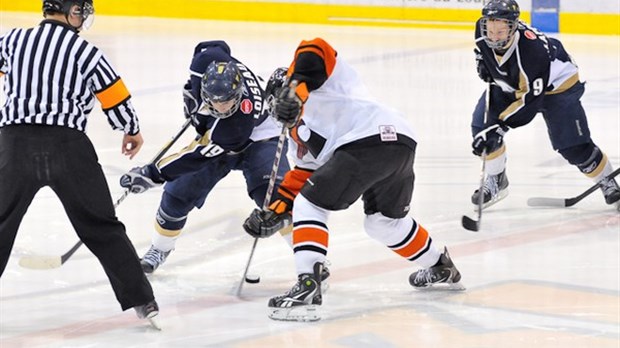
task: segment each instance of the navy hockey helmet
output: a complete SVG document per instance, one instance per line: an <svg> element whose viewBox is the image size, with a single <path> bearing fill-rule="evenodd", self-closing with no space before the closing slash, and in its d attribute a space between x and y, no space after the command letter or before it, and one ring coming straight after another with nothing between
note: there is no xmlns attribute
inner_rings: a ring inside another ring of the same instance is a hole
<svg viewBox="0 0 620 348"><path fill-rule="evenodd" d="M266 102L269 109L274 110L275 103L275 99L279 91L285 83L287 79L287 73L288 69L285 67L279 67L271 74L264 92L263 98Z"/></svg>
<svg viewBox="0 0 620 348"><path fill-rule="evenodd" d="M93 0L43 0L43 4L42 9L44 14L52 14L57 13L64 14L66 18L69 16L69 12L74 5L76 5L80 8L72 13L82 17L82 23L81 27L88 29L92 24L94 11Z"/></svg>
<svg viewBox="0 0 620 348"><path fill-rule="evenodd" d="M219 118L226 118L232 116L239 108L244 88L243 85L243 78L240 71L235 62L214 62L210 63L201 80L201 98L210 115Z"/></svg>
<svg viewBox="0 0 620 348"><path fill-rule="evenodd" d="M480 27L482 35L487 45L493 49L503 49L512 39L516 31L520 14L519 6L515 0L489 0L484 6L482 10L482 18L480 22ZM494 30L489 34L489 22L503 22L507 24L506 33L499 33Z"/></svg>

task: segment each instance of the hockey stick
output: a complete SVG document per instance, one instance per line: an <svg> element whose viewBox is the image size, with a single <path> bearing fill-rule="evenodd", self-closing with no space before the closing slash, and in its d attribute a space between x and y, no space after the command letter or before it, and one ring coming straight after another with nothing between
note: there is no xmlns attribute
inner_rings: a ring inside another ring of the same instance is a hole
<svg viewBox="0 0 620 348"><path fill-rule="evenodd" d="M481 224L482 213L484 200L484 195L483 191L485 179L486 156L486 152L487 151L483 150L482 157L482 164L480 176L480 181L478 193L479 193L477 210L478 216L478 220L474 220L471 218L465 215L462 216L462 226L467 230L476 232L480 230ZM491 84L488 82L486 93L485 100L485 104L484 125L486 123L488 116L490 101Z"/></svg>
<svg viewBox="0 0 620 348"><path fill-rule="evenodd" d="M485 178L485 172L486 154L487 153L483 152L482 157L482 166L480 175L479 196L477 208L478 220L475 220L465 215L462 216L462 226L467 230L476 232L480 230L483 204L483 199L484 197L483 190Z"/></svg>
<svg viewBox="0 0 620 348"><path fill-rule="evenodd" d="M279 165L283 150L285 139L286 141L286 133L287 127L283 124L278 140L275 157L269 179L269 182L262 208L264 210L268 209L275 186ZM248 282L257 283L259 279L248 281L247 274L259 239L257 236L254 240L241 281L237 290L237 297L240 297L244 282Z"/></svg>
<svg viewBox="0 0 620 348"><path fill-rule="evenodd" d="M286 132L287 128L285 124L283 124L279 137L275 156L270 175L269 182L262 208L263 210L267 210L269 206L274 189L277 176L277 173L286 137ZM259 279L255 279L249 282L247 276L248 272L257 244L259 238L256 237L253 244L240 284L237 290L237 297L240 297L244 282L258 283ZM289 97L292 98L295 96L295 90L298 83L295 79L290 84Z"/></svg>
<svg viewBox="0 0 620 348"><path fill-rule="evenodd" d="M26 255L19 260L19 265L22 267L32 269L51 269L61 267L82 245L83 243L80 239L76 244L71 247L68 251L60 256L30 255ZM191 119L188 118L185 122L180 130L164 145L150 162L150 163L154 163L160 160L164 155L181 136L191 124ZM131 191L127 188L114 204L115 209L121 204Z"/></svg>
<svg viewBox="0 0 620 348"><path fill-rule="evenodd" d="M600 188L600 182L594 185L579 195L571 198L558 198L536 197L529 198L526 205L533 207L569 207L574 205L586 197L593 192ZM620 173L620 167L607 176L606 179L612 179Z"/></svg>

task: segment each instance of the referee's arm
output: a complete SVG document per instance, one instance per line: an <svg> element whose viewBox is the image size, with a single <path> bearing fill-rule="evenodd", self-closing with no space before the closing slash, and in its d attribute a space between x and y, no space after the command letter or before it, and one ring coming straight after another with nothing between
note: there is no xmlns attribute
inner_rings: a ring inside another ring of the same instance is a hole
<svg viewBox="0 0 620 348"><path fill-rule="evenodd" d="M97 63L91 76L93 89L95 95L101 104L102 109L106 115L111 126L115 129L120 130L129 135L137 135L140 131L138 120L135 110L130 100L131 96L123 81L120 77L113 69L103 54Z"/></svg>
<svg viewBox="0 0 620 348"><path fill-rule="evenodd" d="M100 103L103 110L107 117L109 123L114 129L121 130L125 133L122 143L122 154L129 156L131 160L139 151L143 143L138 120L135 110L130 100L131 96L123 81L114 70L108 62L106 58L102 55L97 63L91 76L92 80L93 92Z"/></svg>

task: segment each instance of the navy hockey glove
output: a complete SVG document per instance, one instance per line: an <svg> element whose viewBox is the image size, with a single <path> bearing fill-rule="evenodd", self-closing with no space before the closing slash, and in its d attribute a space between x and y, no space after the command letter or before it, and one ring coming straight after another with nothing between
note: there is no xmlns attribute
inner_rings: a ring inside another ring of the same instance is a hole
<svg viewBox="0 0 620 348"><path fill-rule="evenodd" d="M196 118L196 114L199 107L199 103L192 93L192 89L191 84L189 79L185 85L184 84L183 91L184 113L185 119L191 118L192 125L195 127L198 126L198 122Z"/></svg>
<svg viewBox="0 0 620 348"><path fill-rule="evenodd" d="M493 78L490 73L483 59L483 57L480 51L476 48L474 50L476 63L476 67L479 78L485 82L489 83L493 82Z"/></svg>
<svg viewBox="0 0 620 348"><path fill-rule="evenodd" d="M154 165L150 164L145 166L132 168L129 172L121 176L120 181L121 186L128 189L133 193L141 193L151 188L161 185L165 181L158 172Z"/></svg>
<svg viewBox="0 0 620 348"><path fill-rule="evenodd" d="M243 225L245 231L253 237L258 238L265 238L270 236L291 224L292 220L291 212L293 203L291 199L283 196L278 192L272 203L267 210L254 209L250 216L246 220Z"/></svg>
<svg viewBox="0 0 620 348"><path fill-rule="evenodd" d="M289 128L292 128L297 122L301 114L302 106L303 105L302 101L295 92L295 83L291 86L285 86L281 88L276 97L275 104L275 116L277 120L281 122Z"/></svg>
<svg viewBox="0 0 620 348"><path fill-rule="evenodd" d="M498 150L502 146L504 137L509 128L498 124L488 127L476 134L472 143L473 153L478 156L481 156L484 151L486 155Z"/></svg>

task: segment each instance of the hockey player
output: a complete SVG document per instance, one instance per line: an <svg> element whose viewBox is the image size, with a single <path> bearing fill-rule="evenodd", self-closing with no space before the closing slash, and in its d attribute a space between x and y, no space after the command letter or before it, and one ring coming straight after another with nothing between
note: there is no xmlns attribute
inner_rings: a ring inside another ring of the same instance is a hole
<svg viewBox="0 0 620 348"><path fill-rule="evenodd" d="M134 308L138 317L150 319L158 314L159 309L150 284L142 272L135 249L126 234L125 226L116 216L105 176L98 161L96 151L85 132L89 116L98 99L111 127L122 132L122 153L132 158L139 152L143 143L137 116L131 101L130 93L104 53L79 35L80 31L88 28L93 21L94 9L92 0L44 0L42 8L45 19L36 27L25 29L12 29L0 38L0 76L4 81L5 102L0 112L0 276L4 272L20 223L37 192L43 187L49 186L58 196L78 236L99 261L109 280L115 295L123 310Z"/></svg>
<svg viewBox="0 0 620 348"><path fill-rule="evenodd" d="M322 303L321 274L328 249L329 230L327 223L329 212L346 209L361 197L364 203L365 218L364 225L367 234L408 260L415 261L424 268L410 275L409 281L416 289L442 283L461 289L459 282L461 275L452 262L446 248L441 249L433 243L428 232L415 220L407 216L412 195L414 180L413 166L416 144L414 134L399 114L373 100L355 72L324 39L317 38L309 41L302 41L288 70L290 81L277 94L275 112L277 119L289 126L289 154L295 158L295 168L287 173L277 192L276 198L268 210L254 210L244 224L245 229L254 233L272 233L288 223L292 210L294 254L298 281L288 293L269 299L269 317L276 320L290 320L309 321L320 319L319 307Z"/></svg>
<svg viewBox="0 0 620 348"><path fill-rule="evenodd" d="M508 185L506 173L506 147L502 139L508 130L526 125L541 111L544 118L552 145L566 160L595 182L599 183L607 204L614 204L620 200L620 188L615 180L606 178L613 170L607 156L591 139L585 112L579 100L584 92L584 83L580 82L577 67L559 40L551 38L519 21L520 12L518 4L513 0L490 0L483 8L481 17L477 22L475 33L477 50L475 50L478 75L484 82L491 83L488 119L484 123L485 105L485 94L481 97L473 113L472 128L474 154L479 156L486 152L486 166L488 175L483 187L483 209L506 197ZM473 204L478 204L480 193L476 190L471 199Z"/></svg>
<svg viewBox="0 0 620 348"><path fill-rule="evenodd" d="M281 127L263 111L265 105L257 77L244 65L232 56L229 46L223 41L205 41L196 46L190 68L190 77L183 89L185 116L191 118L198 133L197 139L180 152L165 158L156 163L133 169L121 177L121 185L137 193L166 182L160 204L156 214L155 229L152 238L152 245L141 260L143 271L151 274L160 266L175 247L175 243L187 221L188 214L194 207L201 208L209 194L216 184L233 170L241 170L246 180L248 194L258 206L262 206L269 180ZM287 159L282 157L278 172L279 182L289 167ZM274 75L270 80L270 85L279 77Z"/></svg>

